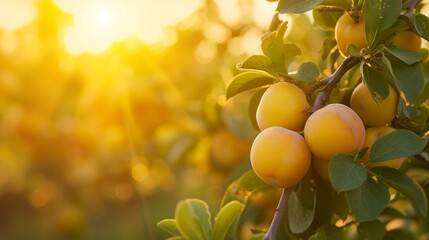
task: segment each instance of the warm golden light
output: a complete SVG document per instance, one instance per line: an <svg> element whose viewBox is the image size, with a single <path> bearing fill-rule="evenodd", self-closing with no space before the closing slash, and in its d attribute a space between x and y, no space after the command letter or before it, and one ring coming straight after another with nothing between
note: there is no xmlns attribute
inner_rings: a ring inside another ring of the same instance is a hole
<svg viewBox="0 0 429 240"><path fill-rule="evenodd" d="M28 0L13 1L7 0L0 0L0 28L10 31L13 31L25 25L31 21L36 17L36 11L32 1Z"/></svg>
<svg viewBox="0 0 429 240"><path fill-rule="evenodd" d="M138 37L145 42L150 44L158 42L166 43L168 45L172 43L171 32L166 29L169 26L176 24L184 19L194 12L201 4L201 0L187 0L178 2L173 0L147 1L145 0L128 0L124 1L102 0L79 1L65 0L56 0L55 2L59 8L72 14L74 19L74 24L64 33L64 43L67 51L75 56L85 52L99 53L110 47L113 43L134 35Z"/></svg>

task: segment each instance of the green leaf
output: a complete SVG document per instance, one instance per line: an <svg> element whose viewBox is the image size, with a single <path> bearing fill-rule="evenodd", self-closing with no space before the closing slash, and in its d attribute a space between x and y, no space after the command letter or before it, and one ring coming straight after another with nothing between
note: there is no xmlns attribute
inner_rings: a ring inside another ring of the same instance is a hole
<svg viewBox="0 0 429 240"><path fill-rule="evenodd" d="M174 219L165 219L157 223L157 226L170 233L175 236L179 236L181 235L178 229L176 224L176 220Z"/></svg>
<svg viewBox="0 0 429 240"><path fill-rule="evenodd" d="M336 41L334 37L327 37L329 38L325 38L322 47L321 52L321 56L323 60L326 60L327 57L331 55L332 49L337 45ZM338 52L337 50L336 52Z"/></svg>
<svg viewBox="0 0 429 240"><path fill-rule="evenodd" d="M288 200L287 208L287 212L288 226L292 233L296 234L300 234L305 232L309 228L313 221L315 215L316 199L316 193L314 183L312 179L311 173L308 173L300 183L290 193Z"/></svg>
<svg viewBox="0 0 429 240"><path fill-rule="evenodd" d="M389 59L394 77L394 81L399 91L403 92L406 101L411 104L414 104L419 96L424 86L424 79L420 63L414 63L416 64L409 65L395 58L389 58Z"/></svg>
<svg viewBox="0 0 429 240"><path fill-rule="evenodd" d="M340 8L344 10L348 10L351 9L352 5L352 0L323 0L323 2L319 5L324 5L329 6L336 7Z"/></svg>
<svg viewBox="0 0 429 240"><path fill-rule="evenodd" d="M398 48L391 46L393 47L386 48L385 50L390 54L391 54L396 57L396 58L409 65L411 65L415 63L417 63L422 60L422 58L420 54L416 52L412 51L405 50L400 48Z"/></svg>
<svg viewBox="0 0 429 240"><path fill-rule="evenodd" d="M267 56L263 55L253 55L248 58L242 63L237 65L237 68L240 69L249 69L260 70L268 72L272 71L272 65L271 61Z"/></svg>
<svg viewBox="0 0 429 240"><path fill-rule="evenodd" d="M423 14L417 13L414 18L414 25L417 33L424 39L429 41L429 18Z"/></svg>
<svg viewBox="0 0 429 240"><path fill-rule="evenodd" d="M286 74L289 66L297 55L299 55L302 53L300 49L297 45L293 44L284 44L284 37L287 27L287 22L283 22L279 27L277 31L273 33L262 41L262 49L265 55L269 57L273 65L275 72L282 73Z"/></svg>
<svg viewBox="0 0 429 240"><path fill-rule="evenodd" d="M264 189L269 187L271 186L267 184L260 179L253 170L249 170L249 171L245 173L238 179L236 189L238 191L251 191L251 192Z"/></svg>
<svg viewBox="0 0 429 240"><path fill-rule="evenodd" d="M328 11L324 10L326 6L318 6L314 8L312 12L313 18L316 24L325 30L334 30L335 28L336 23L338 20L344 13L343 11Z"/></svg>
<svg viewBox="0 0 429 240"><path fill-rule="evenodd" d="M371 67L367 64L362 64L361 70L362 72L363 79L370 92L372 97L376 102L381 103L383 99L384 99L388 96L389 92L388 82L385 78L385 75L380 71L378 71Z"/></svg>
<svg viewBox="0 0 429 240"><path fill-rule="evenodd" d="M426 216L427 213L428 203L425 193L420 185L413 179L409 177L400 171L396 169L387 167L376 167L371 170L377 177L409 199L416 211L421 217Z"/></svg>
<svg viewBox="0 0 429 240"><path fill-rule="evenodd" d="M187 239L181 236L172 236L174 237L170 237L165 240L187 240Z"/></svg>
<svg viewBox="0 0 429 240"><path fill-rule="evenodd" d="M367 178L367 173L365 168L353 159L353 157L349 155L338 154L330 161L329 166L329 174L333 188L338 192L342 192L351 190L357 188L363 184Z"/></svg>
<svg viewBox="0 0 429 240"><path fill-rule="evenodd" d="M231 81L227 88L226 93L226 98L229 99L234 96L245 91L265 86L272 84L276 80L274 76L262 71L246 71L235 76Z"/></svg>
<svg viewBox="0 0 429 240"><path fill-rule="evenodd" d="M197 199L187 199L178 202L175 212L175 218L177 225L179 231L184 238L191 240L209 240L212 234L211 215L207 203L201 200Z"/></svg>
<svg viewBox="0 0 429 240"><path fill-rule="evenodd" d="M365 30L367 42L370 49L373 49L376 45L381 35L382 31L387 29L394 24L400 15L401 14L402 4L401 0L365 0L363 6L363 13L365 20Z"/></svg>
<svg viewBox="0 0 429 240"><path fill-rule="evenodd" d="M267 89L266 88L262 88L254 93L252 97L250 98L248 112L248 116L251 122L253 127L258 130L259 130L259 127L257 123L256 116L257 109L259 105L261 99L263 95Z"/></svg>
<svg viewBox="0 0 429 240"><path fill-rule="evenodd" d="M237 201L231 201L221 208L221 209L215 218L215 222L212 240L221 240L225 239L225 237L230 227L238 216L242 211L244 209L244 205L241 203Z"/></svg>
<svg viewBox="0 0 429 240"><path fill-rule="evenodd" d="M277 11L282 14L291 13L302 13L306 12L310 10L314 7L323 2L323 0L280 0L277 7Z"/></svg>
<svg viewBox="0 0 429 240"><path fill-rule="evenodd" d="M409 119L412 119L417 117L420 115L420 111L419 111L412 106L406 104L405 100L401 98L400 97L398 104L398 108L397 113L398 111L399 116L405 117Z"/></svg>
<svg viewBox="0 0 429 240"><path fill-rule="evenodd" d="M370 153L370 158L369 162L375 163L376 162L381 162L397 158L404 157L408 157L420 153L424 148L428 140L420 137L411 131L404 129L399 129L383 136L376 140L372 146Z"/></svg>
<svg viewBox="0 0 429 240"><path fill-rule="evenodd" d="M360 240L378 240L383 239L383 238L386 234L386 228L385 224L377 220L372 221L368 222L363 222L359 223L357 230L358 230Z"/></svg>
<svg viewBox="0 0 429 240"><path fill-rule="evenodd" d="M344 239L343 229L333 226L326 226L324 227L318 228L316 233L308 239L311 240L340 240Z"/></svg>
<svg viewBox="0 0 429 240"><path fill-rule="evenodd" d="M246 203L248 196L255 192L262 191L273 187L264 182L257 176L253 170L250 170L240 176L237 180L230 184L225 192L223 197L221 206L225 206L228 202L236 200L241 202Z"/></svg>
<svg viewBox="0 0 429 240"><path fill-rule="evenodd" d="M407 229L395 229L388 232L386 238L385 236L384 240L405 240L403 239L410 240L420 240L422 239L415 235L417 234Z"/></svg>
<svg viewBox="0 0 429 240"><path fill-rule="evenodd" d="M294 79L300 80L308 82L315 82L317 77L318 77L320 72L319 71L318 67L315 63L311 62L308 62L304 63L299 67L297 71L287 74L285 75Z"/></svg>
<svg viewBox="0 0 429 240"><path fill-rule="evenodd" d="M388 204L390 199L390 194L386 186L381 182L377 182L372 178L368 177L364 184L360 187L356 189L346 192L346 198L349 206L353 214L359 222L373 221L378 217L383 210Z"/></svg>

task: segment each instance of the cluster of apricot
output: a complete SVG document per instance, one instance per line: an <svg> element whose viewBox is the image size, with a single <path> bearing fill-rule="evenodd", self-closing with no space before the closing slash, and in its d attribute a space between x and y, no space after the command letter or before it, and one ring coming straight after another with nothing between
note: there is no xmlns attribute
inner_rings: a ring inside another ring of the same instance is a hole
<svg viewBox="0 0 429 240"><path fill-rule="evenodd" d="M265 182L271 185L285 188L293 186L305 176L311 165L325 181L329 181L329 162L336 154L348 154L369 148L360 161L364 165L369 168L382 165L397 168L401 166L403 159L395 159L379 163L369 163L370 148L377 139L395 130L389 123L396 117L398 101L398 93L392 85L388 85L389 93L387 97L378 101L373 98L367 86L363 83L358 84L353 90L349 106L337 103L329 104L311 114L310 113L310 105L305 94L301 88L294 84L287 82L278 82L270 86L263 95L257 110L256 117L258 125L261 131L253 142L250 155L252 167L257 175ZM361 49L367 46L364 21L362 17L355 20L348 14L344 14L337 22L335 33L338 49L342 56L348 57L347 45L352 44ZM421 44L421 37L411 32L403 31L393 38L392 44L396 47L408 50L417 51Z"/></svg>
<svg viewBox="0 0 429 240"><path fill-rule="evenodd" d="M287 82L278 82L270 86L263 95L259 104L256 117L258 125L261 131L253 142L251 150L251 164L256 174L265 182L271 185L287 188L296 184L304 177L311 165L325 180L329 181L328 171L329 161L337 154L346 154L361 150L365 147L369 148L378 138L396 129L386 125L395 118L398 95L394 88L390 86L388 97L379 104L372 97L367 87L361 83L353 90L350 107L339 103L329 104L309 115L310 105L303 90L294 84ZM400 166L400 158L390 161L378 163L397 168ZM362 164L366 163L369 159L369 150L362 160ZM371 168L377 164L367 165Z"/></svg>

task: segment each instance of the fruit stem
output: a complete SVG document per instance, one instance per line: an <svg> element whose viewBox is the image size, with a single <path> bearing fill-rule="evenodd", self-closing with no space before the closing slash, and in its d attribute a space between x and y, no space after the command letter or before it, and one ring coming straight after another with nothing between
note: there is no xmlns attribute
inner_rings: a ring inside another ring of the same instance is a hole
<svg viewBox="0 0 429 240"><path fill-rule="evenodd" d="M277 208L270 226L267 232L264 237L264 240L276 240L277 238L277 234L281 221L282 218L286 210L286 208L290 192L290 188L284 188L281 195Z"/></svg>
<svg viewBox="0 0 429 240"><path fill-rule="evenodd" d="M343 61L333 74L317 83L310 89L310 94L318 88L322 86L325 86L318 94L312 107L310 110L310 113L317 111L325 105L329 98L330 94L342 77L343 75L360 62L362 58L360 57L350 56L343 60Z"/></svg>

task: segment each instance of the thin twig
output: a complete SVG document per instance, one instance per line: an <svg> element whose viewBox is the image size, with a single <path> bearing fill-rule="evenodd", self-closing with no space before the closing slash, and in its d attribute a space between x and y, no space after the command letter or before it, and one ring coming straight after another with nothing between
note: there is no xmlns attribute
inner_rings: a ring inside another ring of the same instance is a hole
<svg viewBox="0 0 429 240"><path fill-rule="evenodd" d="M318 94L312 107L309 111L312 113L318 110L324 106L328 100L331 93L344 74L360 62L362 58L350 56L345 59L333 74L317 83L315 85L310 91L314 91L321 86L325 86Z"/></svg>
<svg viewBox="0 0 429 240"><path fill-rule="evenodd" d="M281 222L281 220L286 210L287 203L289 197L290 189L286 188L284 188L281 195L277 208L270 226L267 232L264 237L264 240L276 240L277 233Z"/></svg>
<svg viewBox="0 0 429 240"><path fill-rule="evenodd" d="M414 11L417 6L422 0L409 0L409 1L404 3L402 7L405 11L406 9L406 14L410 14L414 12Z"/></svg>

